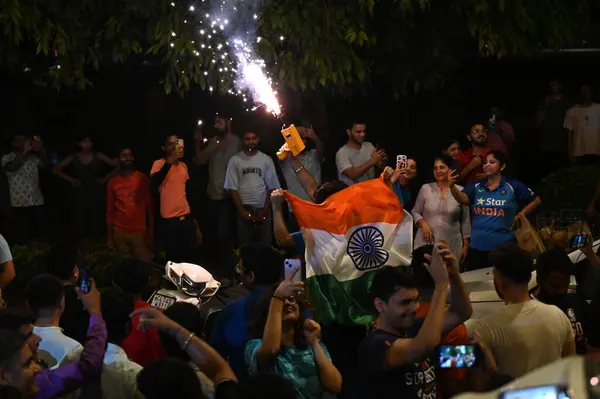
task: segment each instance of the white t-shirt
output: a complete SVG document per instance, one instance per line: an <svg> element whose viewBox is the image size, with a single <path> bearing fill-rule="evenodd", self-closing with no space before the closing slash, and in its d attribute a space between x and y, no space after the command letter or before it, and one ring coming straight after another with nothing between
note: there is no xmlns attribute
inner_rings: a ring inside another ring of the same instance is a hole
<svg viewBox="0 0 600 399"><path fill-rule="evenodd" d="M5 239L1 234L0 237L0 265L1 265L11 260L12 260L12 256L9 245Z"/></svg>
<svg viewBox="0 0 600 399"><path fill-rule="evenodd" d="M536 300L529 300L523 303L506 305L501 311L481 319L475 326L474 331L475 338L492 351L498 366L498 373L509 375L515 378L519 378L528 372L562 358L562 350L566 343L574 340L573 330L567 316L556 306L544 304Z"/></svg>
<svg viewBox="0 0 600 399"><path fill-rule="evenodd" d="M83 349L82 345L73 339L63 334L61 327L40 327L34 326L33 333L39 336L41 340L37 353L40 360L44 361L49 368L53 369L62 365L70 363L79 358L80 353Z"/></svg>
<svg viewBox="0 0 600 399"><path fill-rule="evenodd" d="M352 180L343 173L347 168L358 167L370 160L375 148L370 142L363 142L360 150L353 149L345 145L340 148L336 154L336 164L338 172L338 176L339 180L349 185L373 179L375 178L375 167L371 168L356 180Z"/></svg>
<svg viewBox="0 0 600 399"><path fill-rule="evenodd" d="M594 103L587 107L577 105L568 110L565 119L565 128L574 132L573 147L574 156L593 155L600 155L600 104Z"/></svg>
<svg viewBox="0 0 600 399"><path fill-rule="evenodd" d="M259 208L263 208L266 200L267 190L274 190L280 188L280 186L273 161L270 157L259 151L255 155L251 156L247 155L242 151L232 157L228 164L224 188L227 190L234 190L238 191L243 205Z"/></svg>
<svg viewBox="0 0 600 399"><path fill-rule="evenodd" d="M280 161L280 164L283 175L287 185L287 191L296 196L304 200L313 202L312 200L306 192L306 191L298 179L293 167L290 159L286 159L285 161ZM315 149L306 152L303 158L297 158L305 169L313 178L319 186L321 183L321 161L318 157L317 152Z"/></svg>

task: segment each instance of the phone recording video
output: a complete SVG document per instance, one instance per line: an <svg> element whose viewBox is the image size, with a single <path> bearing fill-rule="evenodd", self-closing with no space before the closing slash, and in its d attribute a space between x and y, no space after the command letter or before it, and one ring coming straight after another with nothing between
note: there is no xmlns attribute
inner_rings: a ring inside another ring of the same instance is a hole
<svg viewBox="0 0 600 399"><path fill-rule="evenodd" d="M405 169L407 166L408 159L406 155L397 155L396 168L399 169Z"/></svg>
<svg viewBox="0 0 600 399"><path fill-rule="evenodd" d="M555 385L547 385L545 386L540 386L507 390L500 395L500 399L569 399L564 390L561 386Z"/></svg>
<svg viewBox="0 0 600 399"><path fill-rule="evenodd" d="M284 275L285 279L289 279L289 278L294 270L300 268L302 264L300 259L286 259L284 262ZM293 281L301 282L302 280L301 270L299 270L294 276Z"/></svg>
<svg viewBox="0 0 600 399"><path fill-rule="evenodd" d="M443 369L460 368L471 368L479 366L482 356L480 347L475 344L468 344L466 345L440 345L437 350L438 367Z"/></svg>
<svg viewBox="0 0 600 399"><path fill-rule="evenodd" d="M85 294L89 293L91 287L90 285L90 281L89 270L86 268L80 268L78 285L81 292Z"/></svg>
<svg viewBox="0 0 600 399"><path fill-rule="evenodd" d="M574 235L571 239L570 247L573 249L579 249L583 248L587 244L588 236L585 234L577 234L579 235Z"/></svg>

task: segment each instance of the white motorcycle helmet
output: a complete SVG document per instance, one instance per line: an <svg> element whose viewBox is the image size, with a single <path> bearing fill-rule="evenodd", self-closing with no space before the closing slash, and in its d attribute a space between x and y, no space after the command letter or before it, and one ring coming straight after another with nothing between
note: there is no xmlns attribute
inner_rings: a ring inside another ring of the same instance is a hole
<svg viewBox="0 0 600 399"><path fill-rule="evenodd" d="M211 273L199 265L188 263L175 263L168 261L165 267L165 276L182 291L189 296L207 298L214 296L222 284L214 279Z"/></svg>

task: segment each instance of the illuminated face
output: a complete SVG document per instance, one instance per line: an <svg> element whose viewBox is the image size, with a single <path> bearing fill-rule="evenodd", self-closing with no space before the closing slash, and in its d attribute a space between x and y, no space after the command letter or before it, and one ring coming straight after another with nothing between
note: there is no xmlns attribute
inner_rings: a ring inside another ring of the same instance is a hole
<svg viewBox="0 0 600 399"><path fill-rule="evenodd" d="M347 129L347 133L350 141L361 144L365 141L366 131L366 125L364 124L354 124L351 129Z"/></svg>
<svg viewBox="0 0 600 399"><path fill-rule="evenodd" d="M284 298L284 303L282 315L282 320L285 322L295 322L299 319L300 315L299 308L296 298L292 296Z"/></svg>
<svg viewBox="0 0 600 399"><path fill-rule="evenodd" d="M498 174L505 168L500 163L493 155L494 154L489 154L485 159L483 165L483 169L486 176L493 176Z"/></svg>
<svg viewBox="0 0 600 399"><path fill-rule="evenodd" d="M386 302L378 298L374 302L380 318L384 319L386 324L398 331L404 331L411 328L414 324L417 312L419 308L419 291L415 288L408 289L406 288L401 288Z"/></svg>
<svg viewBox="0 0 600 399"><path fill-rule="evenodd" d="M487 139L487 133L483 125L479 124L478 125L474 125L471 129L471 131L468 137L469 141L472 143L480 145L484 145L486 143Z"/></svg>
<svg viewBox="0 0 600 399"><path fill-rule="evenodd" d="M417 164L415 160L411 158L410 157L407 161L407 170L405 174L406 178L410 179L411 180L415 178L417 174Z"/></svg>
<svg viewBox="0 0 600 399"><path fill-rule="evenodd" d="M257 134L253 132L245 132L243 138L243 143L244 149L250 152L256 151L260 142L260 140Z"/></svg>
<svg viewBox="0 0 600 399"><path fill-rule="evenodd" d="M458 143L453 143L446 149L444 151L445 154L453 158L457 156L460 152L460 147Z"/></svg>
<svg viewBox="0 0 600 399"><path fill-rule="evenodd" d="M449 168L445 163L440 160L436 160L434 163L434 176L437 182L438 181L443 181L448 180Z"/></svg>

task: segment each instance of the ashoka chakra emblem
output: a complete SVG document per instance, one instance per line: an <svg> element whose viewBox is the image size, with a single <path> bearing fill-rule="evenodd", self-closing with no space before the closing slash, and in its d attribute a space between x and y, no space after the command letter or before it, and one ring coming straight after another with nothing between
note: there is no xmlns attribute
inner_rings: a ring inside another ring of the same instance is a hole
<svg viewBox="0 0 600 399"><path fill-rule="evenodd" d="M369 270L378 268L384 265L387 261L389 257L389 253L383 249L384 239L383 233L375 227L371 226L359 228L353 232L348 241L347 252L358 270Z"/></svg>

